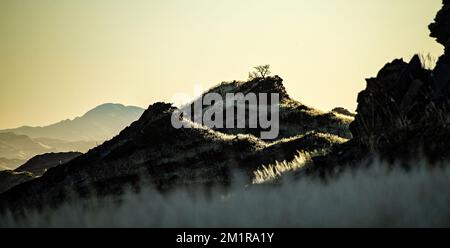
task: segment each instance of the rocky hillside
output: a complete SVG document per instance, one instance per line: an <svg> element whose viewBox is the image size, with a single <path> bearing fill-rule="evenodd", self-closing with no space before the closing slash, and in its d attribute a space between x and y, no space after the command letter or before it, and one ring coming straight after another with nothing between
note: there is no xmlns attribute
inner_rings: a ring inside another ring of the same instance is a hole
<svg viewBox="0 0 450 248"><path fill-rule="evenodd" d="M83 196L96 195L118 195L126 188L138 190L142 181L152 184L155 188L164 191L179 187L196 187L208 185L226 186L231 182L234 171L240 171L247 177L247 183L251 184L256 170L263 166L282 161L292 161L300 151L305 152L328 151L335 145L346 141L349 121L332 113L325 114L305 106L289 98L283 87L281 77L273 77L263 80L251 81L244 83L223 84L212 90L219 92L226 89L236 92L251 92L281 91L282 96L281 124L284 137L274 141L263 141L243 130L212 130L186 118L181 120L192 128L176 130L171 123L172 114L180 110L167 103L156 103L150 106L139 119L112 139L67 163L48 170L42 177L15 187L0 196L0 206L16 209L25 206L40 207L43 203L59 204L67 197L74 194Z"/></svg>
<svg viewBox="0 0 450 248"><path fill-rule="evenodd" d="M349 131L349 124L353 121L353 117L343 115L333 111L327 113L307 106L291 98L287 92L283 84L283 79L278 76L273 77L257 78L244 82L237 81L229 82L225 82L205 92L201 97L185 108L193 108L194 104L199 102L201 103L204 96L210 93L216 93L220 95L225 99L226 94L230 94L242 93L246 95L250 93L254 93L258 95L260 93L275 93L279 94L280 106L280 132L277 139L287 138L298 135L304 135L312 131L316 131L336 135L343 138L348 139L352 137ZM247 125L246 128L227 128L215 129L218 131L230 134L251 134L258 137L263 129L248 128L250 115L246 115L246 121ZM202 116L208 109L218 108L223 108L224 112L229 108L225 100L222 104L216 103L211 106L203 108ZM247 111L251 106L245 106ZM231 122L225 118L225 123ZM237 111L234 111L236 117ZM195 120L195 116L191 119Z"/></svg>

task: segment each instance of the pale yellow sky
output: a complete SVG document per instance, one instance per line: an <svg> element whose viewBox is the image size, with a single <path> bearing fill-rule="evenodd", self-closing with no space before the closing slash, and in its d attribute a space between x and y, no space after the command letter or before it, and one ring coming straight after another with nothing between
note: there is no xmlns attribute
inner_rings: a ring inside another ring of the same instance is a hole
<svg viewBox="0 0 450 248"><path fill-rule="evenodd" d="M415 52L430 53L437 57L443 50L429 35L427 27L441 6L441 0L189 0L0 0L0 129L25 125L43 125L80 115L99 104L113 102L146 107L155 101L170 101L175 93L185 92L192 95L196 83L206 89L222 81L244 80L253 66L261 64L272 64L272 71L285 79L285 85L292 96L306 104L325 110L340 106L355 110L357 93L365 87L365 78L374 76L385 63L399 57L410 58Z"/></svg>

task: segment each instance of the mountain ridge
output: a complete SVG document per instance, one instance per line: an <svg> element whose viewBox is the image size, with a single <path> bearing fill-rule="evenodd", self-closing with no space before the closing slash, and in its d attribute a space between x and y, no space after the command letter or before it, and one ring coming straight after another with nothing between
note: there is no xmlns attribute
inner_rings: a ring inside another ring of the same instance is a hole
<svg viewBox="0 0 450 248"><path fill-rule="evenodd" d="M24 126L16 128L0 130L0 133L11 132L21 135L21 134L29 136L31 138L49 138L70 141L98 141L100 142L110 138L116 134L130 123L138 118L143 113L144 109L134 106L127 106L120 104L107 103L98 106L88 111L81 116L71 119L67 119L59 122L44 126L39 126L35 127L31 126Z"/></svg>
<svg viewBox="0 0 450 248"><path fill-rule="evenodd" d="M100 144L118 134L121 130L140 117L144 110L142 108L131 106L127 106L120 104L105 103L90 110L81 116L73 119L64 120L47 126L39 127L24 126L16 129L10 129L0 130L0 158L2 158L2 162L4 169L15 169L20 163L11 160L19 160L23 162L37 155L53 152L69 152L76 151L85 153L90 149Z"/></svg>

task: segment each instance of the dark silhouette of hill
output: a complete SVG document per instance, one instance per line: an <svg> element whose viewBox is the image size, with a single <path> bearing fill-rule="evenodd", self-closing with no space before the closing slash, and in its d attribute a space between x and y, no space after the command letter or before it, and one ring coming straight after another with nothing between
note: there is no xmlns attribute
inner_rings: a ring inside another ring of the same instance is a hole
<svg viewBox="0 0 450 248"><path fill-rule="evenodd" d="M73 159L83 154L79 152L67 152L63 153L49 153L41 155L36 156L31 159L13 171L18 172L31 172L34 176L39 177L41 176L49 169L59 165L64 164Z"/></svg>
<svg viewBox="0 0 450 248"><path fill-rule="evenodd" d="M15 172L11 170L7 170L3 171L0 171L0 193L2 193L17 185L19 185L35 178L32 174L33 173L23 172Z"/></svg>
<svg viewBox="0 0 450 248"><path fill-rule="evenodd" d="M51 153L40 155L34 157L18 168L14 170L8 169L0 172L0 194L15 186L31 180L41 176L49 169L65 163L81 155L83 153L73 152L69 152L65 153Z"/></svg>
<svg viewBox="0 0 450 248"><path fill-rule="evenodd" d="M69 141L92 141L103 142L103 141L111 138L135 120L137 120L144 110L142 108L108 103L99 106L89 111L85 114L72 120L65 120L48 126L40 127L32 127L26 126L15 129L1 130L0 132L12 132L17 134L26 135L32 138L45 138Z"/></svg>

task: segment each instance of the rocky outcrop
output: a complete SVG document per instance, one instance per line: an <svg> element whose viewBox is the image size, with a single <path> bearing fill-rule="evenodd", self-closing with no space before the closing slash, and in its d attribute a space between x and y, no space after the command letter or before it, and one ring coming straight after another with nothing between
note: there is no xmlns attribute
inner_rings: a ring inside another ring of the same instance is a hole
<svg viewBox="0 0 450 248"><path fill-rule="evenodd" d="M431 72L423 68L419 56L414 56L412 60L408 63L398 59L386 65L378 74L376 78L367 79L367 88L358 95L358 102L357 115L354 122L349 126L354 138L361 140L368 145L373 146L377 146L377 142L385 136L390 136L392 132L407 128L418 123L423 119L428 117L426 113L427 107L431 102L430 95L430 88L432 84Z"/></svg>
<svg viewBox="0 0 450 248"><path fill-rule="evenodd" d="M272 77L261 78L257 78L244 82L237 81L229 82L224 82L213 88L204 93L203 95L210 93L218 93L223 96L228 93L241 93L245 94L252 93L278 93L282 102L291 99L285 88L283 84L283 79L277 75Z"/></svg>
<svg viewBox="0 0 450 248"><path fill-rule="evenodd" d="M418 155L424 156L430 160L440 160L450 158L450 145L448 141L450 136L449 122L450 106L448 87L450 83L450 67L448 61L448 51L450 28L450 1L445 0L443 9L439 11L434 23L430 25L431 36L437 38L437 41L446 47L445 53L439 60L434 70L428 70L423 67L419 56L415 56L408 64L401 60L396 60L386 65L379 73L377 77L367 80L367 88L358 96L358 114L350 128L355 138L362 144L366 146L372 151L377 152L390 159L411 159Z"/></svg>
<svg viewBox="0 0 450 248"><path fill-rule="evenodd" d="M434 23L430 24L429 28L431 32L431 37L434 37L441 44L445 47L445 53L439 59L437 63L436 67L433 72L434 82L434 97L437 102L442 103L449 105L448 98L449 92L449 88L450 76L448 72L450 71L450 0L443 0L444 5L443 8L439 11L435 19Z"/></svg>
<svg viewBox="0 0 450 248"><path fill-rule="evenodd" d="M325 156L315 158L315 167L309 171L324 173L351 165L360 165L361 160L376 156L391 162L400 161L407 166L409 161L420 159L426 159L432 162L438 162L450 159L450 94L449 90L450 78L449 48L450 26L450 0L444 0L444 7L439 12L434 23L430 25L431 36L436 38L439 43L445 46L445 53L438 61L436 67L432 70L425 69L422 62L417 54L408 63L398 58L384 66L375 78L367 79L367 88L359 94L357 112L354 122L349 126L354 138L348 143L335 147L332 152Z"/></svg>
<svg viewBox="0 0 450 248"><path fill-rule="evenodd" d="M218 93L225 99L226 94L230 94L242 93L245 95L252 93L258 94L263 93L275 93L279 94L280 106L279 104L280 116L280 132L277 139L278 140L299 135L304 135L313 131L333 134L349 140L352 136L349 130L349 125L353 119L344 117L338 113L332 111L327 113L307 106L291 98L284 87L282 78L278 76L273 77L257 78L244 82L235 81L227 83L225 82L213 88L206 92L198 99L186 107L192 109L195 104L201 104L205 95L209 93ZM236 135L239 134L250 134L259 137L263 129L259 128L250 128L223 128L214 130L224 133ZM217 108L219 104L217 103L207 108L204 108L202 114L210 108ZM246 116L246 123L249 123L249 116ZM223 104L223 109L226 110L226 104ZM195 120L194 115L191 119ZM225 122L229 122L226 118Z"/></svg>
<svg viewBox="0 0 450 248"><path fill-rule="evenodd" d="M443 45L448 49L448 47L450 44L450 0L443 0L443 7L438 13L435 19L435 22L429 25L429 28L431 32L430 36L436 38L439 43Z"/></svg>

